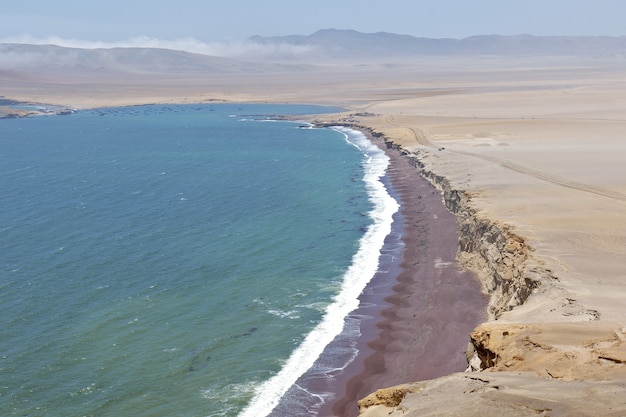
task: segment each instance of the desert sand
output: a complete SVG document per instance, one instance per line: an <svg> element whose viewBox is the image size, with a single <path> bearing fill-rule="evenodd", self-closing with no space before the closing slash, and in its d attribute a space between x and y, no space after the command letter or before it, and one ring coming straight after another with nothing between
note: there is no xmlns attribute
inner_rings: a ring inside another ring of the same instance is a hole
<svg viewBox="0 0 626 417"><path fill-rule="evenodd" d="M400 402L388 402L384 412L371 406L362 415L458 415L457 410L472 410L463 415L515 415L623 415L626 411L626 343L625 309L624 304L626 269L626 168L624 76L607 68L607 73L565 74L561 81L546 80L546 73L536 72L536 78L520 80L519 88L504 85L490 89L467 89L430 97L405 97L368 106L367 111L379 115L366 122L416 156L427 170L446 179L442 186L462 192L475 212L457 214L485 219L517 238L496 246L475 227L475 236L465 236L473 248L459 255L462 263L482 275L486 290L493 295L489 321L478 327L471 336L476 350L476 367L490 373L484 379L461 376L412 387L415 391ZM509 287L530 286L530 295L505 295L507 305L497 305L499 286ZM494 272L484 265L503 263L511 269L510 275ZM430 400L440 395L447 396L435 410ZM467 219L461 221L461 234L470 230ZM454 402L457 412L444 408ZM494 372L506 372L506 376L490 375Z"/></svg>
<svg viewBox="0 0 626 417"><path fill-rule="evenodd" d="M477 368L490 373L485 379L458 376L417 386L400 402L366 409L362 415L457 415L460 409L467 415L518 415L623 415L626 411L626 333L624 304L626 269L626 168L624 76L607 68L605 73L590 72L563 74L559 81L546 79L550 71L522 80L517 88L503 85L482 88L470 88L430 97L404 97L367 106L367 111L381 116L361 119L417 157L427 171L445 178L444 188L461 191L475 211L456 214L490 220L491 226L503 228L515 238L499 244L492 244L481 223L472 229L472 220L460 220L461 234L465 233L472 249L460 253L460 262L482 275L486 291L493 294L489 320L472 333ZM527 294L499 293L501 287L519 286L533 289ZM490 270L489 265L502 263L510 268L510 274ZM506 303L500 306L495 299L504 296ZM433 410L433 397L442 402ZM490 375L494 372L506 372L506 376ZM455 403L456 411L445 407Z"/></svg>
<svg viewBox="0 0 626 417"><path fill-rule="evenodd" d="M340 65L293 73L248 75L232 74L175 78L136 75L114 80L89 77L35 78L2 73L4 97L80 108L158 102L242 101L249 102L295 102L337 105L346 109L345 113L316 118L321 122L337 122L366 127L384 136L389 145L399 147L443 193L444 200L457 219L460 240L459 263L477 274L490 298L487 320L472 332L468 358L472 371L380 391L360 403L362 416L473 415L479 416L522 415L626 415L626 130L626 61L622 58L517 58L471 57L465 58L433 58L400 64Z"/></svg>

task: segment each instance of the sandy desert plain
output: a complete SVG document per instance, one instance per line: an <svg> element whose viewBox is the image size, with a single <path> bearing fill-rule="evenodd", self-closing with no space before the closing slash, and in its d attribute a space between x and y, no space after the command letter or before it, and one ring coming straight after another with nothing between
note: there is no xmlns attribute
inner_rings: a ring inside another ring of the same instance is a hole
<svg viewBox="0 0 626 417"><path fill-rule="evenodd" d="M626 416L626 58L474 56L470 57L427 57L394 63L339 63L273 71L247 71L176 75L129 73L34 72L30 73L0 72L3 97L82 108L128 104L214 101L310 103L342 106L346 113L316 116L318 123L335 121L367 128L384 136L391 146L399 147L441 191L459 226L460 264L476 272L489 298L488 319L471 333L470 365L476 370L381 390L361 401L362 416Z"/></svg>

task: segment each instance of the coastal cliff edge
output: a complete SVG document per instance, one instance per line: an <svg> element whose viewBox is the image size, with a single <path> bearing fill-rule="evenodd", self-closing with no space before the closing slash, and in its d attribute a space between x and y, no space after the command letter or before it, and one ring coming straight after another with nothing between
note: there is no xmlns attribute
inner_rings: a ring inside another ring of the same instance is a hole
<svg viewBox="0 0 626 417"><path fill-rule="evenodd" d="M379 390L359 401L360 415L364 417L393 416L532 416L542 415L559 416L616 416L626 414L626 328L617 323L601 320L600 313L577 302L561 284L559 274L551 269L526 237L518 233L513 226L490 218L472 202L473 193L438 173L435 161L444 150L427 146L407 147L397 142L385 132L366 126L352 126L369 129L372 134L383 138L388 147L398 150L434 185L441 191L445 206L456 216L459 233L458 263L476 274L489 297L488 320L480 325L470 334L467 353L468 367L465 373L457 373L443 377Z"/></svg>

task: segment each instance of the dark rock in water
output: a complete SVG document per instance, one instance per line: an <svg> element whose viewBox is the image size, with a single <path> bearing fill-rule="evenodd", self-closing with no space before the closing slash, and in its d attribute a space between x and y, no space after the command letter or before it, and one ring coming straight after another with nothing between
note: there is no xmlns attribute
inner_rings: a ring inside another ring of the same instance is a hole
<svg viewBox="0 0 626 417"><path fill-rule="evenodd" d="M206 347L194 348L189 351L191 358L186 368L187 372L193 372L198 371L207 366L207 364L213 360L212 356L207 354L212 350L211 346ZM244 333L236 335L230 336L229 339L237 339L243 337L249 337L258 330L258 327L251 327Z"/></svg>
<svg viewBox="0 0 626 417"><path fill-rule="evenodd" d="M204 363L201 359L202 357L203 356L197 355L193 357L191 361L187 367L187 371L190 372L194 372L206 366L210 362L212 358L210 355L206 357Z"/></svg>
<svg viewBox="0 0 626 417"><path fill-rule="evenodd" d="M248 331L244 333L239 335L233 336L233 338L237 338L251 336L252 334L253 333L257 331L258 329L257 327L253 327L249 329L248 330Z"/></svg>

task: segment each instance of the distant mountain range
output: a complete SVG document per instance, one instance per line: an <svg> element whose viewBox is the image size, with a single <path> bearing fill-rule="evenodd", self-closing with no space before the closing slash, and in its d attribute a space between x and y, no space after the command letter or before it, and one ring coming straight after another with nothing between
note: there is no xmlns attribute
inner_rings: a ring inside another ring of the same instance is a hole
<svg viewBox="0 0 626 417"><path fill-rule="evenodd" d="M604 37L536 36L528 35L508 36L492 35L474 36L462 39L445 38L441 39L423 38L382 32L374 33L363 33L351 30L324 29L307 36L298 35L275 37L251 37L249 41L263 45L284 45L307 46L318 54L336 58L375 57L402 57L421 55L544 55L562 56L583 55L587 56L610 55L626 56L626 36L618 37Z"/></svg>
<svg viewBox="0 0 626 417"><path fill-rule="evenodd" d="M553 36L547 37L526 35L512 36L476 36L463 39L433 39L386 33L363 33L351 30L324 29L307 36L255 37L249 38L239 54L232 52L228 58L175 50L151 48L108 48L91 49L71 48L52 45L0 44L0 77L17 79L28 74L47 74L52 75L56 72L104 76L120 74L156 74L179 75L234 73L246 74L312 70L316 65L331 62L363 63L370 62L390 62L434 56L462 56L485 55L518 56L573 56L626 58L626 37L569 37Z"/></svg>
<svg viewBox="0 0 626 417"><path fill-rule="evenodd" d="M88 49L63 47L54 45L0 44L0 71L24 71L30 73L41 73L54 74L55 72L98 73L103 76L119 74L159 74L180 75L200 74L277 72L303 69L303 64L276 64L269 62L253 62L167 49L151 48L106 48Z"/></svg>

